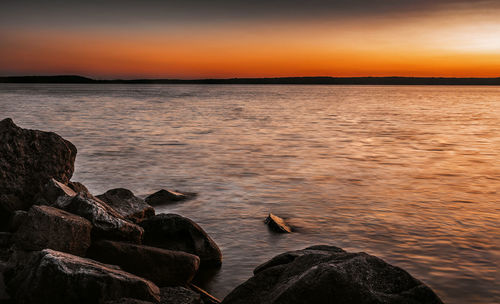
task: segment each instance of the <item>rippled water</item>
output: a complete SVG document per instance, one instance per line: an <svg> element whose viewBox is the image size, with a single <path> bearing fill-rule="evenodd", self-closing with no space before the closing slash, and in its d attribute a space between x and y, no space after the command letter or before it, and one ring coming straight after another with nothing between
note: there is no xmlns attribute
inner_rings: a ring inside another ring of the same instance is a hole
<svg viewBox="0 0 500 304"><path fill-rule="evenodd" d="M331 244L352 251L365 251L403 268L432 287L448 303L500 303L500 87L285 86L185 85L4 85L0 87L0 118L11 117L22 127L54 131L73 142L79 149L74 180L83 181L96 195L114 187L125 187L142 196L162 188L169 188L200 193L196 200L158 208L156 212L174 212L190 217L199 223L219 244L224 254L224 265L218 273L214 273L205 287L221 298L250 275L254 267L281 252L317 244ZM288 219L299 231L293 234L277 235L269 231L262 221L270 211Z"/></svg>

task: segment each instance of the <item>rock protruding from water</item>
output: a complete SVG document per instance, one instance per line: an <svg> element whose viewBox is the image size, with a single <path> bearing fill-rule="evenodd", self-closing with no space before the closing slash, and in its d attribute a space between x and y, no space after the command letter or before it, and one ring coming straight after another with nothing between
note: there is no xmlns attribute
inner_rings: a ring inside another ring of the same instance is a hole
<svg viewBox="0 0 500 304"><path fill-rule="evenodd" d="M41 250L47 248L59 251L70 253L75 255L84 256L91 242L91 232L92 226L89 221L81 217L56 208L45 206L32 206L27 214L27 218L23 221L19 228L14 235L14 240L17 246L25 250Z"/></svg>
<svg viewBox="0 0 500 304"><path fill-rule="evenodd" d="M152 281L158 286L162 287L167 286L183 286L190 282L198 270L200 260L197 256L183 252L163 249L140 245L109 241L100 241L94 243L89 250L88 256L103 263L117 265L126 271L140 276Z"/></svg>
<svg viewBox="0 0 500 304"><path fill-rule="evenodd" d="M121 215L127 219L132 221L136 223L140 222L145 219L155 215L155 210L142 199L135 196L130 190L122 188L117 188L115 189L109 190L103 194L96 196L98 198L106 203L114 209Z"/></svg>
<svg viewBox="0 0 500 304"><path fill-rule="evenodd" d="M217 245L200 226L191 220L176 214L159 214L140 223L140 226L144 228L144 234L143 243L147 245L172 250L182 251L196 255L201 259L201 266L220 266L222 262L222 253Z"/></svg>
<svg viewBox="0 0 500 304"><path fill-rule="evenodd" d="M274 231L280 233L290 233L292 232L292 228L285 222L285 220L271 213L269 213L269 214L265 221L264 222Z"/></svg>
<svg viewBox="0 0 500 304"><path fill-rule="evenodd" d="M325 246L313 246L303 250L293 251L279 255L255 269L254 276L236 288L223 300L222 304L276 304L280 303L295 304L304 303L361 304L384 303L438 304L443 303L431 289L402 269L391 265L376 257L363 253L348 253L337 247Z"/></svg>
<svg viewBox="0 0 500 304"><path fill-rule="evenodd" d="M73 173L77 150L75 146L55 133L24 129L16 126L12 120L8 118L0 121L0 223L5 223L14 210L27 210L33 203L34 197L40 192L50 179L54 178L64 184L68 183Z"/></svg>
<svg viewBox="0 0 500 304"><path fill-rule="evenodd" d="M124 218L116 211L105 203L86 193L80 193L73 197L60 197L54 206L69 212L80 216L90 221L93 227L92 233L94 238L101 239L106 239L128 241L134 243L140 244L142 239L143 229L140 227L128 221Z"/></svg>
<svg viewBox="0 0 500 304"><path fill-rule="evenodd" d="M160 299L160 290L155 284L147 280L121 270L115 267L69 254L47 249L34 253L29 260L21 265L17 265L13 275L7 281L8 292L17 303L51 303L55 304L80 303L102 303L108 300L124 298L130 298L158 303Z"/></svg>
<svg viewBox="0 0 500 304"><path fill-rule="evenodd" d="M162 189L148 196L145 200L149 205L154 206L173 203L189 199L194 197L197 195L194 193L186 193L186 194L174 191Z"/></svg>

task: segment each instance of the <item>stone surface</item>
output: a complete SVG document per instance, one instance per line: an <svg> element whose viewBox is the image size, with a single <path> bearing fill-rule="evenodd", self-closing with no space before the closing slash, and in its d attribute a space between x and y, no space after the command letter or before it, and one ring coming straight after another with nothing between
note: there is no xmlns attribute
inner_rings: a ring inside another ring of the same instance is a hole
<svg viewBox="0 0 500 304"><path fill-rule="evenodd" d="M120 298L122 299L106 301L104 304L150 304L154 302L144 301L140 300L131 298Z"/></svg>
<svg viewBox="0 0 500 304"><path fill-rule="evenodd" d="M7 278L7 290L17 303L100 303L111 300L125 298L131 298L159 303L160 297L159 288L150 281L102 263L49 249L41 251L33 253L28 261L17 266L11 270Z"/></svg>
<svg viewBox="0 0 500 304"><path fill-rule="evenodd" d="M182 287L165 287L160 289L161 293L161 303L164 304L202 304L201 298L199 294L189 289Z"/></svg>
<svg viewBox="0 0 500 304"><path fill-rule="evenodd" d="M90 193L86 186L79 182L75 182L71 181L68 183L68 187L69 187L74 191L77 193L83 192L86 193Z"/></svg>
<svg viewBox="0 0 500 304"><path fill-rule="evenodd" d="M104 263L118 265L124 270L152 281L157 285L161 287L166 286L177 286L186 285L194 277L199 266L200 261L197 256L183 252L178 251L174 251L151 247L120 242L107 241L103 241L94 242L88 253L88 257L100 261Z"/></svg>
<svg viewBox="0 0 500 304"><path fill-rule="evenodd" d="M89 221L81 217L53 207L45 206L32 206L27 215L27 219L23 222L15 233L13 238L17 246L25 250L40 250L48 248L81 256L85 255L88 247L90 246L92 225Z"/></svg>
<svg viewBox="0 0 500 304"><path fill-rule="evenodd" d="M128 221L112 208L103 202L86 193L80 193L74 197L60 197L54 205L59 208L82 217L90 221L93 227L92 233L94 238L99 239L107 239L127 241L140 244L142 239L143 229L140 227Z"/></svg>
<svg viewBox="0 0 500 304"><path fill-rule="evenodd" d="M197 195L193 193L188 193L184 194L179 192L168 190L162 189L146 197L145 201L152 206L153 206L172 203L180 201L189 199Z"/></svg>
<svg viewBox="0 0 500 304"><path fill-rule="evenodd" d="M9 227L8 227L10 232L14 232L18 230L19 228L27 218L28 214L28 212L23 210L15 210L9 220Z"/></svg>
<svg viewBox="0 0 500 304"><path fill-rule="evenodd" d="M0 221L8 219L8 215L15 210L27 210L33 203L34 198L43 188L52 177L65 184L69 182L74 170L74 163L77 152L76 146L54 133L35 130L23 129L15 125L11 119L3 119L0 124Z"/></svg>
<svg viewBox="0 0 500 304"><path fill-rule="evenodd" d="M281 233L290 233L292 232L292 228L281 218L271 213L270 212L268 216L265 221L265 222L273 231Z"/></svg>
<svg viewBox="0 0 500 304"><path fill-rule="evenodd" d="M141 227L145 230L143 241L144 244L156 247L187 252L199 256L201 261L201 266L217 266L221 264L222 260L222 253L216 244L201 227L189 219L175 214L159 214L140 223Z"/></svg>
<svg viewBox="0 0 500 304"><path fill-rule="evenodd" d="M66 185L63 184L52 178L51 178L45 186L40 194L37 199L37 203L41 204L50 205L54 204L60 196L71 197L76 196L76 192Z"/></svg>
<svg viewBox="0 0 500 304"><path fill-rule="evenodd" d="M380 303L437 304L442 302L432 290L402 269L391 265L376 257L363 253L348 253L339 248L328 246L313 246L303 250L293 251L279 255L255 269L254 276L236 288L223 300L222 304L234 304L238 303L253 304L271 304L285 303L289 304L308 303L334 303L351 304Z"/></svg>
<svg viewBox="0 0 500 304"><path fill-rule="evenodd" d="M155 215L155 210L142 199L137 197L129 190L122 188L115 189L109 190L103 194L96 196L98 198L106 203L114 209L121 215L127 219L137 223L145 219Z"/></svg>

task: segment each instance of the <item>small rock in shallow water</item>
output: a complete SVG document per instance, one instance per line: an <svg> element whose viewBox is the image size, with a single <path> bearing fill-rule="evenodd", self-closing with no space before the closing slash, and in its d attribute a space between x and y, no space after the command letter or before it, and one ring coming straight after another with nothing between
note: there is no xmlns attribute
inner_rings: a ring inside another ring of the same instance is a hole
<svg viewBox="0 0 500 304"><path fill-rule="evenodd" d="M147 203L153 206L172 203L180 201L189 199L194 197L197 195L194 193L186 193L186 194L174 191L173 191L162 189L150 195L145 199L146 203Z"/></svg>
<svg viewBox="0 0 500 304"><path fill-rule="evenodd" d="M293 229L289 226L287 224L283 219L271 213L270 212L267 218L266 217L265 223L273 230L280 233L291 233Z"/></svg>

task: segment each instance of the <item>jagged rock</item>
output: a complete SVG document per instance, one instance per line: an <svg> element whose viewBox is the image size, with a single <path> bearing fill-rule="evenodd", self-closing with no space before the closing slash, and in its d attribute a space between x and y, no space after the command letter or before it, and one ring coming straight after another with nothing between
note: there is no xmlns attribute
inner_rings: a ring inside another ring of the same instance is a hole
<svg viewBox="0 0 500 304"><path fill-rule="evenodd" d="M150 281L102 263L49 249L38 252L34 252L28 261L12 269L7 277L7 286L9 294L15 299L16 303L51 303L55 304L78 303L100 303L111 300L125 298L131 298L159 303L160 297L159 288Z"/></svg>
<svg viewBox="0 0 500 304"><path fill-rule="evenodd" d="M93 244L88 253L89 257L104 263L117 265L126 271L140 276L152 281L157 285L161 287L166 286L179 286L184 285L191 281L198 269L200 261L197 256L183 252L162 249L147 246L130 244L121 242L105 241L98 241Z"/></svg>
<svg viewBox="0 0 500 304"><path fill-rule="evenodd" d="M161 293L161 304L201 304L203 303L199 294L189 289L182 287L165 287L160 289Z"/></svg>
<svg viewBox="0 0 500 304"><path fill-rule="evenodd" d="M27 219L23 221L19 228L15 233L13 238L17 246L25 250L41 250L47 248L59 251L70 253L75 255L84 256L91 242L91 234L92 226L89 221L81 217L56 208L45 206L32 206L27 215Z"/></svg>
<svg viewBox="0 0 500 304"><path fill-rule="evenodd" d="M145 219L155 215L155 210L142 199L135 196L130 190L122 188L118 188L116 189L109 190L105 193L97 196L98 198L106 203L114 209L121 215L127 219L137 223Z"/></svg>
<svg viewBox="0 0 500 304"><path fill-rule="evenodd" d="M144 244L165 249L182 251L196 255L201 259L201 266L219 266L222 261L222 253L216 244L201 227L189 219L175 214L159 214L140 223L141 227L145 230L143 241Z"/></svg>
<svg viewBox="0 0 500 304"><path fill-rule="evenodd" d="M33 204L35 196L42 191L45 184L53 177L64 184L68 183L73 173L77 149L73 144L54 133L35 130L23 129L15 125L10 118L0 121L0 220L4 224L14 210L26 210Z"/></svg>
<svg viewBox="0 0 500 304"><path fill-rule="evenodd" d="M189 199L197 195L194 193L187 193L185 194L174 191L162 189L148 196L145 200L149 205L154 206L176 202Z"/></svg>
<svg viewBox="0 0 500 304"><path fill-rule="evenodd" d="M94 238L103 239L122 240L140 244L142 239L143 229L140 227L128 221L112 208L103 202L86 193L77 193L79 194L73 197L59 197L54 206L87 219L92 223L93 228L92 233Z"/></svg>
<svg viewBox="0 0 500 304"><path fill-rule="evenodd" d="M77 193L83 192L86 193L90 193L86 186L79 182L75 182L72 181L68 182L68 187L69 187L74 191Z"/></svg>
<svg viewBox="0 0 500 304"><path fill-rule="evenodd" d="M270 212L268 216L265 221L265 222L273 231L281 233L290 233L292 232L292 228L281 218L271 213Z"/></svg>
<svg viewBox="0 0 500 304"><path fill-rule="evenodd" d="M60 196L69 197L74 197L77 193L67 186L63 184L52 178L48 182L44 187L37 200L37 203L41 204L50 205L54 204Z"/></svg>
<svg viewBox="0 0 500 304"><path fill-rule="evenodd" d="M234 304L238 303L253 304L272 304L285 303L289 304L308 303L328 303L357 304L378 303L390 304L394 303L427 304L442 303L436 294L428 287L402 269L391 265L376 257L363 253L348 253L339 248L328 246L314 246L301 250L288 252L279 255L255 269L254 276L236 288L223 300L222 304Z"/></svg>

